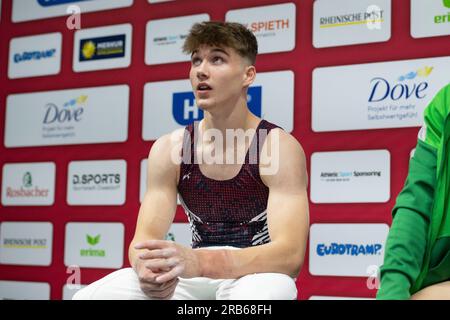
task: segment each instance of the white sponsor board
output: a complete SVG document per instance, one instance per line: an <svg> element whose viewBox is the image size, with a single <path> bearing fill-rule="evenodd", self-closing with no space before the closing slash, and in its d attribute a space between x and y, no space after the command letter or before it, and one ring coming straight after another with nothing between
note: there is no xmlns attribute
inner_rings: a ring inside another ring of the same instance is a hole
<svg viewBox="0 0 450 320"><path fill-rule="evenodd" d="M411 25L411 37L418 38L440 36L450 35L450 0L411 0L411 17L410 21Z"/></svg>
<svg viewBox="0 0 450 320"><path fill-rule="evenodd" d="M48 283L40 282L16 281L0 281L0 300L50 300L50 286Z"/></svg>
<svg viewBox="0 0 450 320"><path fill-rule="evenodd" d="M67 201L69 205L124 205L126 196L126 178L127 164L125 160L102 160L100 161L74 161L69 163L67 189Z"/></svg>
<svg viewBox="0 0 450 320"><path fill-rule="evenodd" d="M170 240L185 246L190 247L191 247L192 243L192 235L189 223L173 223L170 228L166 236L166 240Z"/></svg>
<svg viewBox="0 0 450 320"><path fill-rule="evenodd" d="M15 147L42 146L114 142L123 142L127 140L128 128L129 87L124 85L109 86L28 93L9 95L7 98L5 136L5 144L6 148Z"/></svg>
<svg viewBox="0 0 450 320"><path fill-rule="evenodd" d="M369 150L367 151L316 152L312 154L311 161L311 201L315 203L368 203L387 202L390 198L390 153L386 150Z"/></svg>
<svg viewBox="0 0 450 320"><path fill-rule="evenodd" d="M86 285L79 285L71 284L67 284L63 286L63 296L62 300L72 300L74 295L80 290L86 287Z"/></svg>
<svg viewBox="0 0 450 320"><path fill-rule="evenodd" d="M131 62L132 40L132 24L117 25L79 30L75 33L73 55L73 70L76 72L122 68L130 66Z"/></svg>
<svg viewBox="0 0 450 320"><path fill-rule="evenodd" d="M296 7L294 3L286 3L274 5L232 10L228 11L226 15L226 21L233 22L237 22L246 25L248 29L254 33L258 42L258 53L267 53L291 51L295 48L296 20Z"/></svg>
<svg viewBox="0 0 450 320"><path fill-rule="evenodd" d="M359 44L388 41L391 35L391 0L342 0L338 1L328 0L314 0L313 27L313 45L317 48Z"/></svg>
<svg viewBox="0 0 450 320"><path fill-rule="evenodd" d="M316 132L411 127L421 126L423 122L423 111L438 91L449 82L448 72L450 65L450 57L431 58L331 67L317 68L313 71L312 112L312 129Z"/></svg>
<svg viewBox="0 0 450 320"><path fill-rule="evenodd" d="M53 33L30 36L14 38L10 40L8 70L8 77L11 79L58 74L60 72L61 64L61 58L62 36L58 31L57 33Z"/></svg>
<svg viewBox="0 0 450 320"><path fill-rule="evenodd" d="M97 0L93 1L79 0L13 0L12 19L13 22L20 22L69 15L75 14L73 12L84 13L112 9L127 7L133 5L133 0Z"/></svg>
<svg viewBox="0 0 450 320"><path fill-rule="evenodd" d="M208 14L199 14L197 15L187 16L164 19L156 20L152 20L147 23L146 30L146 42L145 63L149 65L188 61L190 60L190 55L183 53L182 48L185 39L188 34L190 29L194 23L206 21L210 19Z"/></svg>
<svg viewBox="0 0 450 320"><path fill-rule="evenodd" d="M41 163L12 163L4 164L2 175L2 191L1 202L3 206L49 206L54 204L55 192L55 175L56 167L53 162L43 162Z"/></svg>
<svg viewBox="0 0 450 320"><path fill-rule="evenodd" d="M203 119L203 111L196 106L194 95L189 80L175 80L173 81L151 82L146 84L144 88L144 109L143 113L144 119L142 136L144 140L155 140L164 135L195 121ZM294 94L294 73L290 70L286 71L267 72L258 74L255 81L249 89L248 94L248 104L250 109L254 114L267 120L281 127L287 132L291 132L293 128Z"/></svg>
<svg viewBox="0 0 450 320"><path fill-rule="evenodd" d="M374 267L378 267L382 265L384 256L385 244L389 229L388 225L384 224L358 224L313 224L310 228L310 235L309 270L312 275L319 276L341 276L364 277L372 276L372 271Z"/></svg>
<svg viewBox="0 0 450 320"><path fill-rule="evenodd" d="M2 222L0 226L0 264L20 265L41 266L50 266L52 258L53 225L47 222Z"/></svg>
<svg viewBox="0 0 450 320"><path fill-rule="evenodd" d="M81 267L100 268L109 268L114 269L121 268L123 264L124 250L124 225L121 223L67 223L66 228L64 262L66 266L76 265Z"/></svg>

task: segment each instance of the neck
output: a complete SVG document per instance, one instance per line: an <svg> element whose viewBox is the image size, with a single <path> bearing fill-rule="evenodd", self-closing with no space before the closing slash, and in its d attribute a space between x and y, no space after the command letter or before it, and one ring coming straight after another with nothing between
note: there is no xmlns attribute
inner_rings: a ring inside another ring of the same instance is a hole
<svg viewBox="0 0 450 320"><path fill-rule="evenodd" d="M238 102L233 108L213 108L216 110L206 111L204 113L204 118L199 125L202 131L204 132L209 129L216 129L221 131L224 137L226 133L226 129L241 129L246 130L250 128L256 128L259 121L259 118L252 114L248 108L246 99L242 98Z"/></svg>

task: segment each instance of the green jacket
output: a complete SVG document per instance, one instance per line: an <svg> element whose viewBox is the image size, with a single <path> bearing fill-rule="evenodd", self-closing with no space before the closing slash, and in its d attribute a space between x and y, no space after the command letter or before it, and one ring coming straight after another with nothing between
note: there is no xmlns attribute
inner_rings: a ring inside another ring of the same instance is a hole
<svg viewBox="0 0 450 320"><path fill-rule="evenodd" d="M380 270L381 283L377 295L377 299L408 299L414 293L427 286L450 279L450 146L450 83L434 97L424 112L424 126L419 133L419 138L414 155L410 160L408 176L403 189L397 198L396 204L392 212L393 220L386 244L384 262Z"/></svg>

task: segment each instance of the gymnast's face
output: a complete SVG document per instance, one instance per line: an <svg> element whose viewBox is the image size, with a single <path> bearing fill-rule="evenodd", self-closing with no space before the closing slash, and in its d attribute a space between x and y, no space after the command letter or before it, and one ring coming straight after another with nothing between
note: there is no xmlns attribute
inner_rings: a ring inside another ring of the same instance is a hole
<svg viewBox="0 0 450 320"><path fill-rule="evenodd" d="M202 45L192 53L191 60L190 79L198 107L206 111L210 111L214 108L221 108L229 106L234 107L243 94L246 98L246 90L250 83L247 78L247 69L252 68L245 58L241 57L233 48L225 47L215 47L206 45Z"/></svg>

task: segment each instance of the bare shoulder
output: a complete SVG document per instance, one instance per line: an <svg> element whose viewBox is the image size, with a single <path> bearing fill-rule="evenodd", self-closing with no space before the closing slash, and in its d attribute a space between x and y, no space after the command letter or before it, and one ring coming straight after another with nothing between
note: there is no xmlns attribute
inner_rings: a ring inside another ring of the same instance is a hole
<svg viewBox="0 0 450 320"><path fill-rule="evenodd" d="M280 183L287 183L288 181L297 182L303 184L307 184L306 161L305 153L302 146L298 140L289 133L281 129L277 128L271 130L261 150L260 163L260 170L261 178L267 186Z"/></svg>
<svg viewBox="0 0 450 320"><path fill-rule="evenodd" d="M181 159L181 154L184 132L184 128L179 128L168 134L163 135L154 142L148 154L148 172L153 172L166 177L169 175L177 175L179 170L179 166Z"/></svg>

